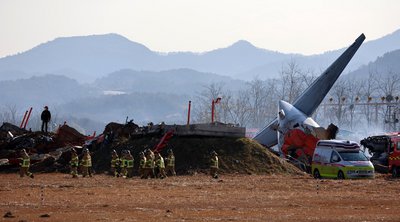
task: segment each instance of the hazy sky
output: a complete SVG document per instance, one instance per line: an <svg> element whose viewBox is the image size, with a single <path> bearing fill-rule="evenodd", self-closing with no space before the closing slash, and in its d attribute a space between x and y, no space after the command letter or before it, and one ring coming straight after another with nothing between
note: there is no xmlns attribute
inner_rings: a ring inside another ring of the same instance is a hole
<svg viewBox="0 0 400 222"><path fill-rule="evenodd" d="M209 0L49 0L0 0L0 57L28 50L39 44L58 37L112 33L118 33L134 41L139 42L156 51L166 52L175 51L206 51L227 46L240 39L248 40L258 47L285 52L293 52L307 54L319 53L347 46L360 34L364 32L369 40L375 39L391 33L400 28L400 0L394 0Z"/></svg>

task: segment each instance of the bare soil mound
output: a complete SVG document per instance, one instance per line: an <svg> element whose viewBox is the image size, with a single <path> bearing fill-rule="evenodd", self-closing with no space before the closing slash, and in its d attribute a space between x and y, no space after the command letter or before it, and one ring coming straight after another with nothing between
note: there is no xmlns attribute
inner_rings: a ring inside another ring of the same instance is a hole
<svg viewBox="0 0 400 222"><path fill-rule="evenodd" d="M212 150L217 151L220 162L220 171L225 173L266 174L302 174L297 168L281 159L271 152L266 149L258 143L248 138L231 138L197 137L173 137L169 142L166 148L161 151L162 156L167 156L167 149L172 149L175 155L176 161L176 171L181 174L191 174L197 172L205 172L209 169L210 163L210 154ZM151 149L158 143L160 138L154 137L144 137L142 138L116 140L111 144L104 146L94 153L93 157L95 165L95 170L100 171L107 171L109 167L111 152L114 148L118 153L125 149L130 150L135 159L135 169L138 169L139 153L147 148Z"/></svg>

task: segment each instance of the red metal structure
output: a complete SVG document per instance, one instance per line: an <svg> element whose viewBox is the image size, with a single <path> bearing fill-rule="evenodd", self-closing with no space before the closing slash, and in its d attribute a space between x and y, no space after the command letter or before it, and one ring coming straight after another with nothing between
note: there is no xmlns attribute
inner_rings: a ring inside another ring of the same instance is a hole
<svg viewBox="0 0 400 222"><path fill-rule="evenodd" d="M191 124L190 123L190 119L191 109L191 102L190 100L188 106L188 110L187 125Z"/></svg>
<svg viewBox="0 0 400 222"><path fill-rule="evenodd" d="M20 123L20 128L22 128L24 124L26 117L28 113L28 111L27 109L22 120L21 125Z"/></svg>
<svg viewBox="0 0 400 222"><path fill-rule="evenodd" d="M213 98L212 103L212 107L211 118L211 122L214 123L215 109L215 104L218 104L221 100L221 99L219 96L218 98L214 100Z"/></svg>
<svg viewBox="0 0 400 222"><path fill-rule="evenodd" d="M23 128L25 129L27 125L30 118L31 113L32 111L32 107L31 107L28 113L28 115L25 121Z"/></svg>
<svg viewBox="0 0 400 222"><path fill-rule="evenodd" d="M168 142L173 136L174 130L171 130L164 134L164 135L161 139L159 143L153 148L153 152L156 153L158 153L162 151L166 146Z"/></svg>

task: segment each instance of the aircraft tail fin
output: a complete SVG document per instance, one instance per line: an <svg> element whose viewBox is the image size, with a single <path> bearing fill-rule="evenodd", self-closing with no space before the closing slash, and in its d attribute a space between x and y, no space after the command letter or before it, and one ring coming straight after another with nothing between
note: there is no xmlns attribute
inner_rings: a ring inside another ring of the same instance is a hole
<svg viewBox="0 0 400 222"><path fill-rule="evenodd" d="M365 35L361 34L350 47L343 52L341 56L328 67L304 92L298 98L293 104L294 106L305 114L311 116L320 104L332 87L342 72L350 61L365 39Z"/></svg>

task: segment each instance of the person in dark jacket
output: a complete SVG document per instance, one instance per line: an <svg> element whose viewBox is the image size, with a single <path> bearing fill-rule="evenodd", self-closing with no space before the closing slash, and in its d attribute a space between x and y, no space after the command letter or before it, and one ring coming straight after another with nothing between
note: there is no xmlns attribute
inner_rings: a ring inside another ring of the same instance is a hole
<svg viewBox="0 0 400 222"><path fill-rule="evenodd" d="M46 106L45 105L44 110L41 115L42 124L41 129L41 131L47 133L48 131L48 124L51 118L51 114L49 110L48 111L48 106Z"/></svg>

